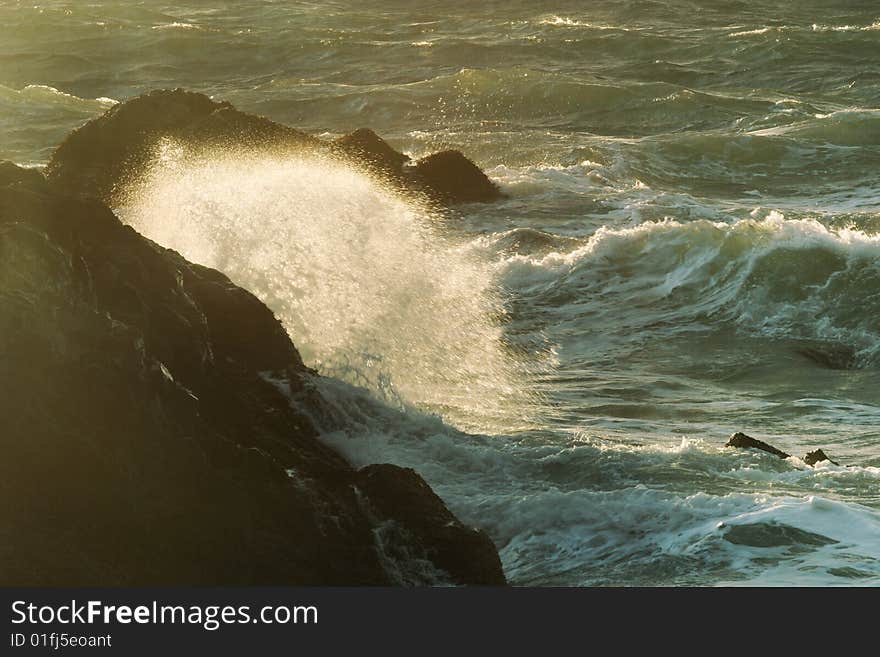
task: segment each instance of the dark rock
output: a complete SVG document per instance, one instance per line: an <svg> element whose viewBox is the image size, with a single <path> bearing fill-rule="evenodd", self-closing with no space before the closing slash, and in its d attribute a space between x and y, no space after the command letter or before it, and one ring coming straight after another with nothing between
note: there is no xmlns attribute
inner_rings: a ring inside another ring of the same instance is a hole
<svg viewBox="0 0 880 657"><path fill-rule="evenodd" d="M809 466L813 466L817 463L824 461L828 461L836 466L840 464L832 460L826 455L822 449L818 449L807 453L802 460Z"/></svg>
<svg viewBox="0 0 880 657"><path fill-rule="evenodd" d="M119 104L70 134L56 149L47 167L46 176L56 189L67 195L97 198L111 205L123 200L127 185L135 182L154 158L163 139L171 139L196 153L210 153L214 150L235 149L268 151L275 155L318 154L323 157L336 158L379 174L403 192L429 195L433 200L448 203L496 200L500 195L499 190L476 165L457 151L447 151L425 158L412 167L403 167L410 158L395 150L370 129L360 129L333 142L326 142L271 120L239 111L227 102L217 102L202 94L176 89L154 91Z"/></svg>
<svg viewBox="0 0 880 657"><path fill-rule="evenodd" d="M490 202L501 198L500 190L474 163L457 150L447 150L430 155L417 161L414 165L413 175L422 185L434 195L447 202Z"/></svg>
<svg viewBox="0 0 880 657"><path fill-rule="evenodd" d="M386 553L422 555L436 572L445 571L457 583L485 583L484 569L492 548L483 535L471 539L431 491L419 489L419 500L393 498L416 491L414 484L401 485L355 472L339 455L320 441L306 411L323 409L310 372L272 312L221 273L191 263L124 226L103 203L56 195L29 172L0 167L0 501L2 585L383 585L401 583L400 573L389 565ZM388 534L380 552L375 536L392 517L411 530Z"/></svg>
<svg viewBox="0 0 880 657"><path fill-rule="evenodd" d="M355 162L364 164L380 173L384 173L399 176L402 172L403 166L410 158L394 149L371 130L365 128L357 130L334 141L333 144L336 150L351 157Z"/></svg>
<svg viewBox="0 0 880 657"><path fill-rule="evenodd" d="M725 444L726 447L749 448L759 449L784 459L789 457L790 455L765 442L758 440L738 431L730 437L729 441ZM840 465L833 461L825 454L823 450L819 449L805 455L803 460L807 465L812 466L819 462L827 460L836 465Z"/></svg>
<svg viewBox="0 0 880 657"><path fill-rule="evenodd" d="M419 583L424 573L419 568L419 562L428 562L445 572L454 584L501 585L506 583L497 551L489 538L484 532L464 525L448 510L440 499L414 470L386 464L365 467L358 472L357 486L364 495L370 512L381 522L392 522L385 535L410 537L405 541L398 542L408 546L407 554L398 554L390 557L412 583Z"/></svg>
<svg viewBox="0 0 880 657"><path fill-rule="evenodd" d="M257 371L271 369L279 364L291 365L298 369L303 369L302 361L284 329L269 309L250 293L236 286L224 277L214 276L216 272L193 265L193 269L206 274L193 282L189 289L193 299L204 314L214 357L247 363Z"/></svg>
<svg viewBox="0 0 880 657"><path fill-rule="evenodd" d="M261 117L240 112L226 102L215 102L205 95L177 89L154 91L121 103L69 134L54 152L47 168L47 178L59 189L68 195L94 197L112 204L126 183L137 177L154 155L161 138L172 138L192 148L207 149L218 147L272 148L292 150L308 150L320 147L320 141L301 132Z"/></svg>
<svg viewBox="0 0 880 657"><path fill-rule="evenodd" d="M740 432L733 434L724 447L748 448L752 448L764 451L784 459L789 457L790 455L765 442L758 440Z"/></svg>

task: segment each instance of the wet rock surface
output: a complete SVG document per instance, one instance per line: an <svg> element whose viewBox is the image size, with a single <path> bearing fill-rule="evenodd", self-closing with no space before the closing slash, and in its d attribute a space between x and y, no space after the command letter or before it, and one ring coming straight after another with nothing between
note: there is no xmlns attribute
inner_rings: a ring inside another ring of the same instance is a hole
<svg viewBox="0 0 880 657"><path fill-rule="evenodd" d="M414 470L387 464L366 466L358 472L358 489L364 492L370 512L381 522L388 522L386 535L402 534L410 538L402 544L419 546L416 556L443 570L456 583L473 583L485 585L496 585L505 583L500 558L489 537L482 531L463 525L445 506L442 501ZM417 582L423 575L417 571L408 575Z"/></svg>
<svg viewBox="0 0 880 657"><path fill-rule="evenodd" d="M410 583L399 576L409 566L389 560L388 553L428 564L434 576L415 583L502 584L504 575L485 566L498 556L484 535L462 526L416 473L384 465L358 472L320 440L305 410L323 404L313 385L316 374L306 367L281 324L261 302L219 272L189 262L123 225L103 203L64 194L74 179L56 169L48 184L39 173L0 163L0 414L4 422L0 437L0 554L3 585L380 585ZM376 532L388 522L408 528L379 540ZM154 119L164 125L177 125L179 114ZM207 116L209 106L196 100L195 110ZM284 381L288 395L272 381Z"/></svg>

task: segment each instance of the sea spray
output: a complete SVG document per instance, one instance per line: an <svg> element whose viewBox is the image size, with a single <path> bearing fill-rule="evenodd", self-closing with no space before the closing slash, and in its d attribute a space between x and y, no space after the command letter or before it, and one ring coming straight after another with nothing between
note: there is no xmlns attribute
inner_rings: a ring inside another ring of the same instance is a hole
<svg viewBox="0 0 880 657"><path fill-rule="evenodd" d="M283 322L306 361L321 372L367 388L398 407L410 404L440 415L460 428L501 431L527 424L533 400L525 385L526 363L505 340L503 322L506 311L494 290L492 267L438 234L431 210L397 196L370 177L336 162L317 158L301 159L263 154L223 152L192 154L175 142L165 141L158 148L155 163L128 194L120 213L128 223L147 236L182 253L186 258L221 270L266 302Z"/></svg>

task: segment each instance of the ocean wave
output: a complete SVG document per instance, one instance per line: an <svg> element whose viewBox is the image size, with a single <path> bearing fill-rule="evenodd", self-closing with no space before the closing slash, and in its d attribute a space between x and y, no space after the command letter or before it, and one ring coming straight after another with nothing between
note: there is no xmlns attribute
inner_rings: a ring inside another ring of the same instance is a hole
<svg viewBox="0 0 880 657"><path fill-rule="evenodd" d="M574 248L583 241L574 237L562 236L531 228L517 228L476 238L470 245L474 250L480 251L491 257L516 254L521 255L533 255L561 250Z"/></svg>
<svg viewBox="0 0 880 657"><path fill-rule="evenodd" d="M880 581L877 558L880 512L832 497L849 489L877 488L877 468L824 465L811 469L795 458L783 460L762 453L724 448L699 438L665 443L630 443L581 434L568 439L543 435L541 439L468 436L418 414L389 414L368 397L358 397L331 380L322 381L322 397L339 398L339 413L355 420L322 436L358 466L388 460L403 466L416 467L465 522L479 522L496 541L509 578L515 584L616 585L638 580L644 584L664 585L716 581L731 583L865 584ZM777 494L762 492L772 486Z"/></svg>
<svg viewBox="0 0 880 657"><path fill-rule="evenodd" d="M54 87L40 84L31 84L20 89L16 89L0 85L0 103L11 104L22 104L52 106L60 106L73 109L81 109L92 111L106 110L119 102L115 99L102 97L92 99L82 98L72 94L64 92Z"/></svg>
<svg viewBox="0 0 880 657"><path fill-rule="evenodd" d="M880 284L880 236L851 228L831 229L812 219L787 219L779 212L754 212L755 217L730 224L701 220L685 223L668 220L619 229L602 227L580 247L567 252L555 252L536 257L515 254L499 262L499 276L505 286L565 307L564 313L571 313L571 303L598 325L608 321L614 330L627 332L659 324L671 328L709 321L732 324L747 333L774 338L823 340L850 346L861 364L872 364L880 354L880 334L873 319L880 311L880 298L874 292Z"/></svg>
<svg viewBox="0 0 880 657"><path fill-rule="evenodd" d="M786 33L801 33L812 32L816 33L841 32L868 32L880 30L880 20L867 25L829 25L814 23L808 27L793 25L764 26L759 28L741 30L727 34L731 38L735 38L761 36L770 34L775 35Z"/></svg>
<svg viewBox="0 0 880 657"><path fill-rule="evenodd" d="M500 550L511 579L527 582L539 581L545 562L551 560L568 581L583 585L618 585L636 573L650 584L685 584L711 577L726 583L776 585L805 584L839 585L857 578L863 585L880 582L880 570L877 565L879 513L869 509L816 496L774 497L758 494L709 495L704 493L681 495L638 486L617 491L554 491L520 498L507 518L517 524L504 528L512 537ZM520 531L520 522L530 525L530 531Z"/></svg>
<svg viewBox="0 0 880 657"><path fill-rule="evenodd" d="M731 584L867 584L880 582L879 512L852 502L877 488L878 468L867 466L846 467L823 463L812 469L795 457L784 460L757 451L723 448L720 440L697 438L646 442L605 438L585 433L487 437L462 433L434 418L413 409L402 412L385 407L363 391L329 378L318 382L322 398L331 403L328 416L316 419L324 440L358 466L387 461L418 469L461 519L485 527L498 546L509 580L515 584L616 585L637 581L655 586L719 581Z"/></svg>
<svg viewBox="0 0 880 657"><path fill-rule="evenodd" d="M185 22L174 21L174 22L160 24L152 27L153 30L173 30L177 29L184 30L193 30L198 31L203 29L202 27L196 24Z"/></svg>
<svg viewBox="0 0 880 657"><path fill-rule="evenodd" d="M774 102L762 99L697 90L664 81L610 80L603 76L585 76L519 66L491 69L466 67L454 72L392 88L384 85L368 89L368 95L393 96L404 91L418 100L434 96L432 102L439 103L445 116L452 118L477 115L484 121L495 120L507 123L530 118L537 126L557 127L583 126L585 122L601 126L599 133L628 135L649 134L662 131L664 126L679 125L690 114L703 125L726 125L740 116L771 109ZM588 122L590 116L601 117L601 121Z"/></svg>
<svg viewBox="0 0 880 657"><path fill-rule="evenodd" d="M614 180L615 174L609 166L586 160L572 165L539 164L522 167L511 167L503 164L489 169L486 173L502 186L506 193L515 197L528 196L549 191L584 194L598 190L619 189L620 185Z"/></svg>
<svg viewBox="0 0 880 657"><path fill-rule="evenodd" d="M111 98L83 98L48 85L32 84L19 89L0 84L0 129L4 134L5 138L0 145L0 160L6 159L29 166L44 166L55 148L68 132L84 122L99 115L114 106L118 102Z"/></svg>
<svg viewBox="0 0 880 657"><path fill-rule="evenodd" d="M615 30L623 32L629 32L629 28L604 24L599 24L562 16L554 15L549 17L541 19L539 23L541 25L556 27L574 27L587 28L597 30Z"/></svg>
<svg viewBox="0 0 880 657"><path fill-rule="evenodd" d="M880 144L880 110L871 108L848 108L824 113L816 113L805 121L773 128L754 131L749 134L763 136L783 136L797 138L799 142L809 141L842 146L868 146Z"/></svg>
<svg viewBox="0 0 880 657"><path fill-rule="evenodd" d="M817 32L863 32L880 30L880 21L876 21L868 25L831 25L813 24L811 27L812 31Z"/></svg>
<svg viewBox="0 0 880 657"><path fill-rule="evenodd" d="M807 486L832 493L848 489L866 490L871 487L877 487L880 482L880 468L871 466L850 465L846 466L836 465L828 461L821 462L812 467L807 465L799 457L790 457L789 461L794 465L793 469L785 472L770 471L751 465L724 472L723 476L740 480L765 484Z"/></svg>
<svg viewBox="0 0 880 657"><path fill-rule="evenodd" d="M786 28L778 27L762 27L764 28L759 28L735 32L728 35L729 37L734 38L752 36L758 36L774 32L779 32Z"/></svg>

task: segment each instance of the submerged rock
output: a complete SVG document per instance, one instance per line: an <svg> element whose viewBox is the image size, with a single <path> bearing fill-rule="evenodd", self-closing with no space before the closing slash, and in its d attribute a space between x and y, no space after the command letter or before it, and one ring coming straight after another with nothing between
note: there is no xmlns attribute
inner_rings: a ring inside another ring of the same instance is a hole
<svg viewBox="0 0 880 657"><path fill-rule="evenodd" d="M763 548L784 547L818 547L837 544L836 540L817 533L809 532L790 525L771 522L760 522L731 526L724 534L724 539L732 544Z"/></svg>
<svg viewBox="0 0 880 657"><path fill-rule="evenodd" d="M858 360L855 349L847 345L829 344L813 344L800 347L795 351L815 364L827 369L840 370L845 370L852 369L857 366Z"/></svg>
<svg viewBox="0 0 880 657"><path fill-rule="evenodd" d="M418 583L503 584L503 575L485 565L498 556L484 535L462 526L416 473L387 466L358 472L319 439L307 412L325 408L308 369L273 312L218 271L196 265L135 233L101 203L57 194L27 171L1 166L0 176L0 452L0 524L8 539L0 542L2 585L379 585L411 583L389 554L418 560L433 574ZM377 537L390 522L407 529Z"/></svg>
<svg viewBox="0 0 880 657"><path fill-rule="evenodd" d="M432 200L448 203L497 200L500 196L499 190L476 165L458 151L445 151L422 159L413 166L404 166L410 158L397 151L370 129L360 129L330 143L263 117L241 112L226 102L217 102L202 94L177 89L153 91L119 104L70 134L56 149L47 167L47 177L60 191L73 196L98 198L112 205L123 196L127 185L138 178L155 157L163 139L170 139L197 152L230 148L270 152L275 155L287 156L310 154L342 160L380 176L403 192L429 196Z"/></svg>

